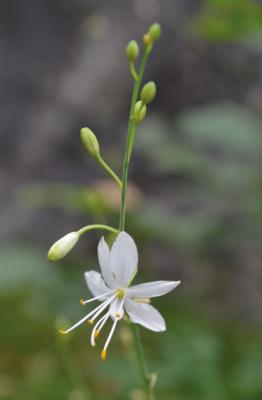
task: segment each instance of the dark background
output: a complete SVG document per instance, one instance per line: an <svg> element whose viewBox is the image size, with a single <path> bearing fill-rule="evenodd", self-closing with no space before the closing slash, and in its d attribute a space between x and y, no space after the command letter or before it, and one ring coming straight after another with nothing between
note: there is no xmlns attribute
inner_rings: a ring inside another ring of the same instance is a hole
<svg viewBox="0 0 262 400"><path fill-rule="evenodd" d="M99 140L103 157L120 175L125 142L132 84L124 51L128 41L134 38L140 40L152 22L157 21L162 24L162 37L155 47L145 74L145 82L152 79L157 83L158 93L137 133L135 151L130 171L130 186L127 229L136 239L140 256L140 272L136 281L160 279L182 279L182 284L174 293L154 302L167 320L167 332L160 335L141 331L150 368L159 373L157 397L166 400L260 400L262 396L261 264L262 198L261 156L262 68L262 7L260 1L238 0L163 0L102 1L72 0L42 0L2 1L0 7L0 243L1 278L0 397L8 400L99 399L120 399L143 400L139 391L141 384L136 372L129 329L124 323L115 338L106 365L100 362L98 350L89 346L89 330L83 327L68 339L57 337L57 327L81 317L82 310L78 303L79 298L88 296L83 277L85 269L97 268L96 249L99 233L86 234L68 257L57 264L48 264L46 254L51 244L66 233L93 222L118 225L119 196L116 188L101 168L82 148L79 137L80 127L87 126L95 132Z"/></svg>

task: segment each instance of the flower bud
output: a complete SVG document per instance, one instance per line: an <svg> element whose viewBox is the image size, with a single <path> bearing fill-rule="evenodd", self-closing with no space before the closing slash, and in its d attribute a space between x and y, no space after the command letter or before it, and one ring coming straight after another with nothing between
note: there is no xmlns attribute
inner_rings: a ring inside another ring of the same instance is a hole
<svg viewBox="0 0 262 400"><path fill-rule="evenodd" d="M81 139L84 146L91 156L95 157L99 154L100 150L99 144L97 139L95 135L89 128L85 127L81 129L80 134Z"/></svg>
<svg viewBox="0 0 262 400"><path fill-rule="evenodd" d="M49 251L47 256L48 260L52 261L56 261L61 259L70 252L77 242L79 238L79 236L78 232L71 232L66 235L54 243L51 247Z"/></svg>
<svg viewBox="0 0 262 400"><path fill-rule="evenodd" d="M143 86L141 93L140 98L144 104L148 104L152 102L156 95L156 86L154 82L152 81L149 82Z"/></svg>
<svg viewBox="0 0 262 400"><path fill-rule="evenodd" d="M131 40L128 44L126 48L126 55L129 62L134 62L137 58L139 54L139 47L136 41L135 40Z"/></svg>
<svg viewBox="0 0 262 400"><path fill-rule="evenodd" d="M151 25L149 29L148 34L150 37L152 42L154 42L158 40L160 38L161 34L161 27L159 23L155 23Z"/></svg>
<svg viewBox="0 0 262 400"><path fill-rule="evenodd" d="M146 34L144 34L143 38L143 42L145 46L147 46L151 44L151 38L147 32Z"/></svg>
<svg viewBox="0 0 262 400"><path fill-rule="evenodd" d="M147 109L145 104L140 100L135 104L134 110L133 117L136 123L138 123L142 122L145 117Z"/></svg>

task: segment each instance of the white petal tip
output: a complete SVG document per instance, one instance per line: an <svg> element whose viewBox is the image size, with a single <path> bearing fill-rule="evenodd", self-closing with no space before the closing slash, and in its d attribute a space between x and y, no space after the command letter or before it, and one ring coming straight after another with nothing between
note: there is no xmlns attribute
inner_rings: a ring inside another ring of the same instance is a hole
<svg viewBox="0 0 262 400"><path fill-rule="evenodd" d="M181 281L179 280L177 281L170 281L170 283L172 286L172 290L179 286L181 283Z"/></svg>

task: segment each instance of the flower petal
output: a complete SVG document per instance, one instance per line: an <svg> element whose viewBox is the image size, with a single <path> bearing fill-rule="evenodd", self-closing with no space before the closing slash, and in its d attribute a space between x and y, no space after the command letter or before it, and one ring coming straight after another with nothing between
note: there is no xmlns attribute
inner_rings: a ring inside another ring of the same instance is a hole
<svg viewBox="0 0 262 400"><path fill-rule="evenodd" d="M154 297L161 296L171 291L177 287L180 283L180 281L153 281L155 282L150 282L133 286L129 288L128 288L126 292L128 297L145 298L149 298Z"/></svg>
<svg viewBox="0 0 262 400"><path fill-rule="evenodd" d="M136 270L138 262L138 257L137 248L135 243L133 239L126 232L122 231L117 237L112 247L110 255L110 264L111 270L114 274L116 280L119 285L126 287Z"/></svg>
<svg viewBox="0 0 262 400"><path fill-rule="evenodd" d="M88 271L86 272L85 273L85 279L88 287L90 291L95 297L100 295L105 294L105 298L101 298L100 302L101 301L104 301L107 296L111 294L111 290L108 288L103 279L101 275L101 274L96 271Z"/></svg>
<svg viewBox="0 0 262 400"><path fill-rule="evenodd" d="M125 300L125 308L130 318L134 323L138 323L146 328L156 332L166 331L166 326L165 321L161 315L156 308L151 305L142 303L137 303L127 298Z"/></svg>
<svg viewBox="0 0 262 400"><path fill-rule="evenodd" d="M104 238L105 237L102 237L99 242L98 247L98 258L103 277L106 283L110 288L114 288L115 286L115 280L112 272L110 266L110 251L108 246Z"/></svg>

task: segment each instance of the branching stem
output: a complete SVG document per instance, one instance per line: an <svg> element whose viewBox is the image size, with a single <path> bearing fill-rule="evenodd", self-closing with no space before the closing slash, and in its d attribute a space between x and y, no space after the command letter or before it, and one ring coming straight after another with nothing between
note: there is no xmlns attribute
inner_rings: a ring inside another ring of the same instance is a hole
<svg viewBox="0 0 262 400"><path fill-rule="evenodd" d="M106 230L116 234L119 232L117 229L107 225L99 224L94 224L92 225L88 225L82 228L78 231L79 236L80 236L85 233L92 230L97 229Z"/></svg>
<svg viewBox="0 0 262 400"><path fill-rule="evenodd" d="M119 186L121 190L122 187L122 183L120 179L117 175L111 168L103 159L100 155L101 154L97 154L96 157L96 159L99 163L105 170L115 181Z"/></svg>

